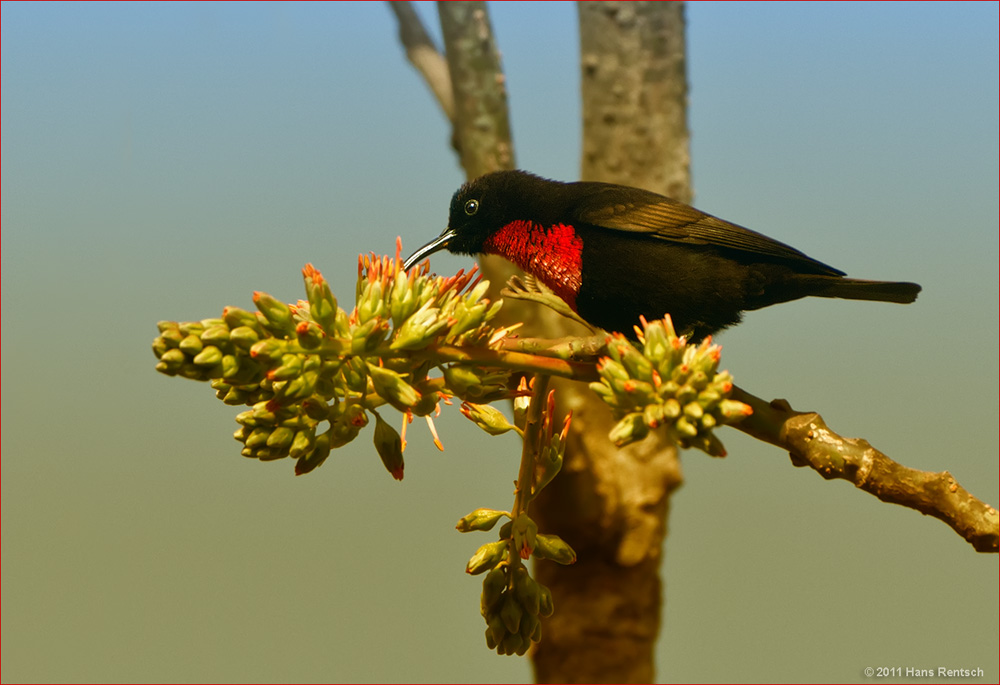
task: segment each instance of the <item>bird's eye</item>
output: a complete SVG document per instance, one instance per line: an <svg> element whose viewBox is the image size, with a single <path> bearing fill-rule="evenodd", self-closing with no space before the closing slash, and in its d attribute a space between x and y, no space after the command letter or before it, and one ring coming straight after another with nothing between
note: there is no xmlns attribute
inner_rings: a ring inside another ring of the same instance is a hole
<svg viewBox="0 0 1000 685"><path fill-rule="evenodd" d="M476 214L479 208L479 201L475 199L471 199L466 202L464 206L464 210L467 215L471 216Z"/></svg>

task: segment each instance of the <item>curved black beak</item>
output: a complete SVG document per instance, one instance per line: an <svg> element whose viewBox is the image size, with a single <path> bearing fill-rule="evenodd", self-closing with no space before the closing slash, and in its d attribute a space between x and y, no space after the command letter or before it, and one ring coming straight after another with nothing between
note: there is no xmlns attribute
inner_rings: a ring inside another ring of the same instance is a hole
<svg viewBox="0 0 1000 685"><path fill-rule="evenodd" d="M447 248L451 240L456 236L456 232L448 228L436 238L418 249L405 260L403 266L403 270L408 270L426 256L443 249Z"/></svg>

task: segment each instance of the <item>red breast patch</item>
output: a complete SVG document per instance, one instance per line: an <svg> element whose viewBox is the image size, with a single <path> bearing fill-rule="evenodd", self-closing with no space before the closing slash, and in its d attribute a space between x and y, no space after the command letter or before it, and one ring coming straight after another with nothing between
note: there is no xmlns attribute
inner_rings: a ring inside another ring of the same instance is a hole
<svg viewBox="0 0 1000 685"><path fill-rule="evenodd" d="M576 311L576 298L581 286L582 252L583 242L572 226L559 224L546 228L533 222L520 220L506 224L484 242L483 252L504 257L540 280Z"/></svg>

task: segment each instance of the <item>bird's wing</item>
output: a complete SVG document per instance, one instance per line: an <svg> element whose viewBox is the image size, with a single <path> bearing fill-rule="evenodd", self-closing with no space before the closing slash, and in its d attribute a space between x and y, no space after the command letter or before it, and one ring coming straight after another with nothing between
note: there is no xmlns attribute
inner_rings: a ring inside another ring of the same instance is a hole
<svg viewBox="0 0 1000 685"><path fill-rule="evenodd" d="M610 229L641 233L664 240L689 244L712 245L772 257L805 267L816 273L834 275L845 275L841 271L820 262L787 245L744 227L720 219L687 205L651 192L607 184L594 184L594 192L584 193L584 199L574 209L575 218L583 222Z"/></svg>

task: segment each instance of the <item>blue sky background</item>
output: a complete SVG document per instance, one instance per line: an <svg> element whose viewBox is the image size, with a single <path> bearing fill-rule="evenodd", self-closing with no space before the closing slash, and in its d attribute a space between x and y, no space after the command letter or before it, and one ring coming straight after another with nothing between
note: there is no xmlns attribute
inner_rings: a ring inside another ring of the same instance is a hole
<svg viewBox="0 0 1000 685"><path fill-rule="evenodd" d="M159 376L149 349L157 320L214 317L227 303L247 307L256 288L293 302L302 294L299 268L311 260L349 300L358 252L389 252L397 234L411 250L443 229L449 197L463 179L437 106L404 57L390 11L382 4L1 3L2 63L2 616L4 681L528 681L529 663L488 653L478 610L479 581L463 575L464 561L488 536L461 536L451 527L476 506L508 507L517 466L514 438L487 438L454 412L439 422L447 452L440 454L416 424L402 484L386 475L365 434L309 477L293 478L291 463L249 463L230 436L236 411L215 400L209 387ZM742 326L721 336L724 366L750 391L818 411L844 436L862 436L907 466L949 471L977 496L998 505L998 4L941 3L692 3L688 8L690 121L697 206L773 236L855 276L919 281L925 290L911 307L808 299L750 314ZM986 682L998 679L997 556L978 555L945 525L790 465L786 454L726 429L727 460L683 454L686 483L674 498L665 552L666 613L657 655L661 681L862 681L865 666L984 668ZM567 181L578 177L580 138L575 7L568 3L491 3L509 86L518 166ZM433 264L443 274L467 265L469 260L441 254ZM433 28L435 9L424 2L418 9Z"/></svg>

